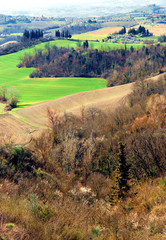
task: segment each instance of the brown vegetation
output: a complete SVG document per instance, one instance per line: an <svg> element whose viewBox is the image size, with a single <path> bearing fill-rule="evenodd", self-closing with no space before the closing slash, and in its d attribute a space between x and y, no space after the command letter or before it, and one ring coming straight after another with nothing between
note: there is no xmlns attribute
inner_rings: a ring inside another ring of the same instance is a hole
<svg viewBox="0 0 166 240"><path fill-rule="evenodd" d="M28 148L12 144L1 145L0 152L0 212L1 226L0 235L2 239L6 237L16 239L52 240L59 239L84 240L94 239L105 240L116 239L141 240L139 239L165 240L166 211L166 183L165 176L166 172L165 151L166 140L165 135L166 121L165 117L166 103L165 96L166 91L165 76L158 81L154 82L141 81L135 84L134 91L117 111L108 115L96 109L83 110L78 117L67 113L62 117L55 111L48 109L49 129L44 132L42 136L33 140ZM125 145L119 144L119 151L117 146L120 139Z"/></svg>
<svg viewBox="0 0 166 240"><path fill-rule="evenodd" d="M139 50L135 50L131 47L130 51L126 49L114 50L107 52L101 50L93 49L86 49L77 48L76 50L72 49L62 48L58 48L54 45L51 49L49 48L44 53L39 49L35 56L24 56L24 57L18 67L33 67L37 69L32 73L30 75L31 78L40 77L76 77L102 77L108 80L107 87L118 85L134 82L141 79L142 80L151 75L162 71L165 66L166 58L165 56L166 48L164 45L157 44L159 45L150 45ZM138 32L145 31L145 28L140 26L138 29ZM122 31L126 31L125 27Z"/></svg>

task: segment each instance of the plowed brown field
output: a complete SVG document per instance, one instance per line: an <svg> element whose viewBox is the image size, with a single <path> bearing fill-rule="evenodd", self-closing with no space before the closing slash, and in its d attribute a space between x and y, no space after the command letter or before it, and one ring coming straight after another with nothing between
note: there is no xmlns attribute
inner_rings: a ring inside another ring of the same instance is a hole
<svg viewBox="0 0 166 240"><path fill-rule="evenodd" d="M70 113L70 112L76 115L82 114L80 113L83 106L85 110L89 108L97 108L105 112L111 112L115 110L122 102L125 98L132 90L133 83L123 85L102 89L91 91L84 92L75 94L60 98L60 99L43 102L9 113L0 114L0 142L8 142L12 140L16 143L24 144L28 144L33 136L38 136L44 128L48 127L47 112L47 108L54 110L56 110L59 114ZM149 79L158 80L159 76L163 75L166 73L159 75Z"/></svg>

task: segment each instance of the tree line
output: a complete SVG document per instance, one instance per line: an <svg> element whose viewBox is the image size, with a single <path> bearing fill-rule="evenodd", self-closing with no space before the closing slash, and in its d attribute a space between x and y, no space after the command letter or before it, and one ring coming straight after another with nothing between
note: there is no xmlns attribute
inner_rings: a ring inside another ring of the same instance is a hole
<svg viewBox="0 0 166 240"><path fill-rule="evenodd" d="M147 29L143 26L140 25L137 29L133 28L131 28L128 30L128 34L136 35L140 34L148 36L153 34L151 33L150 33L148 29ZM119 32L116 33L119 34L126 34L127 33L126 28L127 27L123 27Z"/></svg>
<svg viewBox="0 0 166 240"><path fill-rule="evenodd" d="M162 43L162 42L166 42L166 35L162 35L158 37L158 41Z"/></svg>
<svg viewBox="0 0 166 240"><path fill-rule="evenodd" d="M43 34L44 36L43 31L44 30L39 29L35 30L30 30L30 31L25 29L25 30L21 39L22 42L35 40L38 39L43 38Z"/></svg>
<svg viewBox="0 0 166 240"><path fill-rule="evenodd" d="M166 46L158 45L157 46L151 45L147 47L143 47L142 49L136 50L132 47L128 50L126 49L114 50L107 52L101 50L93 49L88 49L88 42L84 42L84 48L71 49L63 48L58 48L54 45L51 49L49 46L45 52L40 51L39 49L35 56L24 56L24 57L18 67L31 67L38 68L29 77L95 77L100 77L107 78L108 86L123 84L135 81L138 79L143 79L153 73L160 72L165 65L166 61Z"/></svg>
<svg viewBox="0 0 166 240"><path fill-rule="evenodd" d="M153 34L149 32L149 30L145 28L145 27L140 25L138 28L138 29L133 28L129 29L128 34L139 35L137 34L148 35L146 36L150 35L154 35Z"/></svg>
<svg viewBox="0 0 166 240"><path fill-rule="evenodd" d="M58 38L71 38L72 36L69 31L70 30L65 30L64 32L64 30L60 32L58 29L56 32L55 30L55 37Z"/></svg>

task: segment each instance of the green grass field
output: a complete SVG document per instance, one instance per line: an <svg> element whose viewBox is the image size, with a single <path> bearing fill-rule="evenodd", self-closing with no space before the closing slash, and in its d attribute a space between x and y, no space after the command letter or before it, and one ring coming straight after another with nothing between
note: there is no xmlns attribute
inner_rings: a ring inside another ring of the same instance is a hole
<svg viewBox="0 0 166 240"><path fill-rule="evenodd" d="M94 48L103 50L105 51L109 51L119 49L125 49L125 48L129 50L130 50L131 46L135 48L133 49L139 49L143 47L144 46L146 45L144 44L128 44L114 43L104 42L106 43L98 42L89 42L89 44L90 48Z"/></svg>
<svg viewBox="0 0 166 240"><path fill-rule="evenodd" d="M29 78L29 74L35 69L21 68L17 68L16 66L19 62L21 57L22 57L26 54L33 54L36 48L44 48L45 43L38 46L23 50L19 52L8 55L0 56L0 86L4 85L7 86L13 86L19 91L20 95L19 107L21 108L30 105L43 101L51 100L59 98L68 95L80 92L98 89L106 87L106 81L102 79L90 78L53 78L31 79ZM61 41L64 46L68 43L65 41ZM59 47L61 43L57 41L56 43ZM52 42L50 45L56 44ZM71 42L74 43L76 42Z"/></svg>
<svg viewBox="0 0 166 240"><path fill-rule="evenodd" d="M45 45L49 44L51 48L51 46L56 45L58 47L74 48L75 50L78 47L83 45L83 41L61 40L55 40L57 41L52 41L48 43L42 43L34 47L28 48L30 49L32 54L35 52L35 49L45 49ZM121 49L125 48L125 44L112 43L106 42L99 42L89 41L89 46L90 48L101 49L105 51L112 50ZM132 46L136 49L142 48L145 44L126 44L126 48L128 49ZM28 53L28 50L27 52L26 49L24 54L20 53L22 57L25 53Z"/></svg>
<svg viewBox="0 0 166 240"><path fill-rule="evenodd" d="M46 44L50 44L50 47L54 45L59 46L73 48L77 48L80 42L76 41L62 40L58 40L47 43L42 43L38 45L29 48L9 55L0 56L0 86L4 85L9 87L13 86L18 90L20 94L20 98L18 106L20 108L44 101L56 99L64 96L80 92L93 90L107 87L106 86L106 81L102 79L92 78L52 78L30 79L29 74L35 69L25 68L16 68L17 65L25 54L29 54L33 55L36 49L45 49ZM126 46L123 44L102 43L98 42L90 42L89 45L94 48L106 50L117 49L123 48ZM141 47L141 45L132 45L136 48ZM127 44L127 49L132 46Z"/></svg>
<svg viewBox="0 0 166 240"><path fill-rule="evenodd" d="M108 36L110 34L96 34L96 35L92 32L89 32L81 34L76 34L72 36L72 39L83 40L90 40L88 41L93 40L98 40L100 41Z"/></svg>

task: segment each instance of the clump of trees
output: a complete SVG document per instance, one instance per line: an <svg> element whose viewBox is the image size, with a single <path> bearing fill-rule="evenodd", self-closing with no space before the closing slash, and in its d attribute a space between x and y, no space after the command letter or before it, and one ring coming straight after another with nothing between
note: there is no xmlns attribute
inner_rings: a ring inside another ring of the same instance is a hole
<svg viewBox="0 0 166 240"><path fill-rule="evenodd" d="M69 31L69 30L64 31L64 29L61 33L58 29L56 32L55 30L55 37L58 38L71 38L72 36Z"/></svg>
<svg viewBox="0 0 166 240"><path fill-rule="evenodd" d="M90 46L89 45L88 40L87 40L83 42L83 48L86 49Z"/></svg>
<svg viewBox="0 0 166 240"><path fill-rule="evenodd" d="M153 34L149 32L149 30L145 28L145 27L140 25L137 30L134 28L129 29L128 34L136 35L140 34L145 36L146 34L146 36L153 35Z"/></svg>
<svg viewBox="0 0 166 240"><path fill-rule="evenodd" d="M96 30L101 28L102 27L101 25L97 23L93 24L89 23L90 24L79 23L81 24L77 24L71 25L66 28L64 28L64 31L68 30L71 34L79 34L87 32Z"/></svg>
<svg viewBox="0 0 166 240"><path fill-rule="evenodd" d="M130 50L124 49L114 50L107 52L101 50L93 49L88 49L88 41L83 42L83 49L81 48L76 49L58 48L54 46L50 49L49 47L44 53L39 49L35 56L24 56L23 60L17 67L33 67L38 69L32 73L29 77L73 77L71 76L80 77L102 77L108 80L108 86L123 84L135 81L138 79L143 79L153 73L156 73L162 70L165 65L166 61L166 46L159 45L155 46L152 45L138 50L134 50L132 46Z"/></svg>
<svg viewBox="0 0 166 240"><path fill-rule="evenodd" d="M1 86L0 91L0 100L1 102L6 104L5 108L4 109L4 110L9 111L13 108L16 108L17 106L18 100L20 96L18 91L14 87L10 87L8 88L5 86Z"/></svg>
<svg viewBox="0 0 166 240"><path fill-rule="evenodd" d="M40 29L34 30L30 30L30 31L25 29L25 30L21 39L22 42L31 41L33 41L37 39L43 38L43 34L44 35L42 30Z"/></svg>
<svg viewBox="0 0 166 240"><path fill-rule="evenodd" d="M166 42L166 35L162 35L158 37L158 41L162 43L162 42Z"/></svg>
<svg viewBox="0 0 166 240"><path fill-rule="evenodd" d="M48 110L49 125L52 130L48 135L44 135L38 140L34 140L34 151L39 154L42 159L43 164L48 168L50 163L46 159L52 158L52 167L55 171L59 168L67 174L75 174L78 178L82 178L82 182L85 182L93 172L101 174L108 178L112 178L112 196L118 199L124 197L129 188L129 179L132 178L138 180L145 176L149 178L162 175L166 172L166 163L165 158L166 150L164 146L166 142L165 134L166 120L165 112L166 110L166 101L165 97L166 85L166 76L155 82L139 81L135 84L133 93L128 97L127 102L118 107L114 113L107 115L96 109L82 109L80 117L76 117L71 114L67 114L61 119L57 112ZM117 139L122 140L119 144Z"/></svg>
<svg viewBox="0 0 166 240"><path fill-rule="evenodd" d="M126 27L124 27L117 33L120 34L126 34Z"/></svg>

